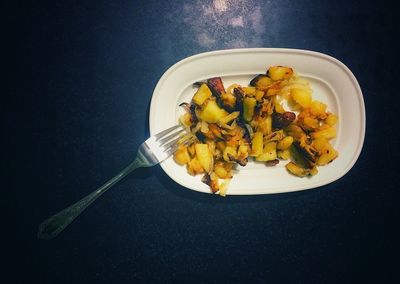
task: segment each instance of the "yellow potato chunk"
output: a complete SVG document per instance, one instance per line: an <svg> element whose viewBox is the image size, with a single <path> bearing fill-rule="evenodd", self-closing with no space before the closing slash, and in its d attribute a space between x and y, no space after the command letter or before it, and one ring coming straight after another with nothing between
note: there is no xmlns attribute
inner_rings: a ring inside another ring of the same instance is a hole
<svg viewBox="0 0 400 284"><path fill-rule="evenodd" d="M338 156L337 151L335 151L331 146L330 149L329 149L317 159L317 165L322 166L327 164L331 162Z"/></svg>
<svg viewBox="0 0 400 284"><path fill-rule="evenodd" d="M257 101L261 101L261 99L262 99L264 95L264 91L258 90L255 92L255 97Z"/></svg>
<svg viewBox="0 0 400 284"><path fill-rule="evenodd" d="M260 132L255 132L252 138L252 147L251 156L256 156L256 157L263 153L263 134Z"/></svg>
<svg viewBox="0 0 400 284"><path fill-rule="evenodd" d="M235 119L240 115L240 112L238 111L234 112L233 112L226 116L221 118L219 121L219 123L224 124L226 124Z"/></svg>
<svg viewBox="0 0 400 284"><path fill-rule="evenodd" d="M187 164L190 160L190 155L189 157L188 149L185 145L181 144L178 148L174 154L173 158L178 164L183 165Z"/></svg>
<svg viewBox="0 0 400 284"><path fill-rule="evenodd" d="M252 97L255 96L256 92L256 87L242 87L242 89L245 95L248 96Z"/></svg>
<svg viewBox="0 0 400 284"><path fill-rule="evenodd" d="M234 146L226 146L223 152L223 159L228 162L230 161L230 157L228 156L231 156L236 157L237 155L236 147Z"/></svg>
<svg viewBox="0 0 400 284"><path fill-rule="evenodd" d="M286 160L290 159L291 155L290 150L288 149L284 149L286 150L278 150L277 153L278 158L285 160Z"/></svg>
<svg viewBox="0 0 400 284"><path fill-rule="evenodd" d="M294 140L292 136L287 136L281 140L277 143L277 149L281 150L285 150L289 148L292 144Z"/></svg>
<svg viewBox="0 0 400 284"><path fill-rule="evenodd" d="M254 113L254 110L257 102L255 98L250 97L246 97L243 101L243 118L247 121L251 121L253 117Z"/></svg>
<svg viewBox="0 0 400 284"><path fill-rule="evenodd" d="M217 162L214 167L214 171L215 173L218 177L223 179L230 178L232 177L231 172L232 164L228 163L221 162Z"/></svg>
<svg viewBox="0 0 400 284"><path fill-rule="evenodd" d="M303 177L312 175L316 175L318 172L317 168L315 167L314 167L310 169L306 169L301 167L295 163L294 162L290 162L286 165L286 169L292 174L299 177Z"/></svg>
<svg viewBox="0 0 400 284"><path fill-rule="evenodd" d="M192 98L194 103L198 104L196 105L201 105L212 95L211 91L207 85L208 84L203 83L199 88Z"/></svg>
<svg viewBox="0 0 400 284"><path fill-rule="evenodd" d="M272 117L270 116L265 117L267 118L260 118L258 121L257 130L261 132L262 132L263 135L267 135L271 133L272 131Z"/></svg>
<svg viewBox="0 0 400 284"><path fill-rule="evenodd" d="M291 88L291 96L293 100L303 108L307 108L310 107L312 101L312 97L311 92L308 91L304 89L297 88L293 88L292 90Z"/></svg>
<svg viewBox="0 0 400 284"><path fill-rule="evenodd" d="M225 197L226 195L227 190L229 186L229 184L231 180L229 177L228 179L226 179L221 183L219 191L219 195Z"/></svg>
<svg viewBox="0 0 400 284"><path fill-rule="evenodd" d="M201 174L199 173L204 173L204 170L202 166L197 158L193 158L187 165L187 169L189 173L189 174L194 175Z"/></svg>
<svg viewBox="0 0 400 284"><path fill-rule="evenodd" d="M224 117L228 115L228 113L223 109L219 107L215 100L209 100L199 114L199 118L204 121L208 123L215 123L222 119Z"/></svg>
<svg viewBox="0 0 400 284"><path fill-rule="evenodd" d="M271 78L264 76L262 77L261 77L257 80L256 85L257 88L264 89L268 88L272 83L273 85L273 80L271 80Z"/></svg>
<svg viewBox="0 0 400 284"><path fill-rule="evenodd" d="M333 127L328 127L328 128L311 133L311 137L314 139L316 139L322 137L328 140L336 137L336 129Z"/></svg>
<svg viewBox="0 0 400 284"><path fill-rule="evenodd" d="M338 118L337 116L331 113L330 112L325 120L325 123L330 126L334 126L337 122Z"/></svg>
<svg viewBox="0 0 400 284"><path fill-rule="evenodd" d="M209 148L208 144L202 144L198 143L200 144L195 144L196 156L198 160L203 168L207 173L211 172L213 165L213 156Z"/></svg>
<svg viewBox="0 0 400 284"><path fill-rule="evenodd" d="M270 78L275 81L277 80L288 79L293 75L293 69L288 67L280 66L273 66L268 69L268 73L267 73Z"/></svg>
<svg viewBox="0 0 400 284"><path fill-rule="evenodd" d="M309 129L315 129L319 127L319 123L318 119L314 118L315 117L311 117L305 116L303 120L303 127L304 125L305 129L311 130Z"/></svg>
<svg viewBox="0 0 400 284"><path fill-rule="evenodd" d="M256 159L258 161L262 161L264 162L273 160L277 159L277 155L276 148L277 143L275 142L269 142L264 146L263 153L257 156Z"/></svg>
<svg viewBox="0 0 400 284"><path fill-rule="evenodd" d="M327 105L323 103L316 100L312 101L310 108L311 113L315 116L320 116L318 117L325 116Z"/></svg>
<svg viewBox="0 0 400 284"><path fill-rule="evenodd" d="M312 145L317 152L322 153L323 149L329 144L328 140L324 137L319 137L315 139L314 139L312 143Z"/></svg>

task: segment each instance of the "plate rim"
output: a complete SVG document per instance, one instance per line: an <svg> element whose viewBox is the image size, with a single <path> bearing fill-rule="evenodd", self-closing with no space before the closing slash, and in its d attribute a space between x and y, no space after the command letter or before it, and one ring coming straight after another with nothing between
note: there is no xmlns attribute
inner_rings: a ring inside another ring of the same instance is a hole
<svg viewBox="0 0 400 284"><path fill-rule="evenodd" d="M182 65L194 60L200 59L204 57L209 57L222 54L261 53L285 53L314 56L332 62L342 69L350 79L356 90L357 97L360 108L360 132L359 134L360 140L352 159L342 171L337 175L335 175L320 184L300 187L295 189L285 190L277 190L273 192L252 192L251 190L239 193L227 193L227 195L256 195L273 194L286 193L318 188L329 184L340 179L350 171L357 161L362 151L364 145L366 128L366 115L365 104L362 91L357 79L350 69L342 62L336 58L327 54L311 50L290 48L239 48L235 49L225 49L203 52L189 56L180 60L168 68L159 79L153 92L150 104L149 119L149 127L150 135L155 135L154 126L155 125L154 118L155 106L159 92L159 90L170 73L171 73ZM162 161L160 165L164 172L175 182L188 189L199 192L212 194L212 193L195 188L191 188L179 181L169 174Z"/></svg>

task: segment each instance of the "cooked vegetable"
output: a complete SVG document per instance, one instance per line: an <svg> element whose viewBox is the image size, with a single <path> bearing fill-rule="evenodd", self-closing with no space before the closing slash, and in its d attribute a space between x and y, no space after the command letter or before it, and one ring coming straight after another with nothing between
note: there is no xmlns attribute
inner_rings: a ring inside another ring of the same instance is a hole
<svg viewBox="0 0 400 284"><path fill-rule="evenodd" d="M260 74L258 75L250 81L250 85L261 89L267 89L272 83L273 85L273 80L269 77L266 75Z"/></svg>
<svg viewBox="0 0 400 284"><path fill-rule="evenodd" d="M250 81L248 86L242 86L238 84L231 84L226 90L221 77L210 78L204 82L197 82L193 85L198 87L190 103L181 103L185 112L179 120L190 132L190 138L194 140L193 144L186 146L181 144L174 154L174 160L181 165L186 165L189 174L194 175L203 174L202 181L209 186L212 192L225 197L235 167L247 165L250 159L256 162L262 163L269 167L275 166L282 160L289 160L286 166L288 172L298 177L312 176L318 173L317 166L323 166L328 164L338 157L338 153L331 144L331 140L336 137L336 124L339 118L328 110L327 105L312 98L312 90L308 81L297 76L292 68L283 66L271 66L265 74L259 74Z"/></svg>
<svg viewBox="0 0 400 284"><path fill-rule="evenodd" d="M303 108L306 108L310 106L312 101L312 97L311 92L307 91L304 89L297 88L293 88L290 93L293 100L297 103Z"/></svg>
<svg viewBox="0 0 400 284"><path fill-rule="evenodd" d="M275 81L277 80L288 79L294 74L292 73L294 73L292 68L281 66L273 66L269 68L267 73L270 78Z"/></svg>
<svg viewBox="0 0 400 284"><path fill-rule="evenodd" d="M296 117L295 113L291 112L286 112L282 113L273 113L272 116L272 127L281 129L286 127L296 119Z"/></svg>
<svg viewBox="0 0 400 284"><path fill-rule="evenodd" d="M219 122L222 118L228 116L226 115L230 114L223 109L219 107L215 100L209 100L205 105L203 109L199 112L198 117L200 119L206 122L210 123L214 123Z"/></svg>
<svg viewBox="0 0 400 284"><path fill-rule="evenodd" d="M256 157L263 153L263 134L260 132L255 132L252 139L252 150L250 155Z"/></svg>
<svg viewBox="0 0 400 284"><path fill-rule="evenodd" d="M281 150L285 150L289 148L292 144L294 139L293 138L292 136L287 136L285 137L281 140L279 141L277 145L277 149Z"/></svg>
<svg viewBox="0 0 400 284"><path fill-rule="evenodd" d="M301 167L295 163L294 162L290 162L286 165L286 169L291 173L294 175L301 177L309 176L317 174L318 171L317 170L315 167L310 169L306 169Z"/></svg>
<svg viewBox="0 0 400 284"><path fill-rule="evenodd" d="M241 112L243 111L243 100L245 95L243 90L240 88L234 88L233 91L233 95L234 95L236 100L235 105L235 110Z"/></svg>
<svg viewBox="0 0 400 284"><path fill-rule="evenodd" d="M200 164L207 173L211 172L211 171L213 168L213 156L209 148L208 144L195 144L196 156Z"/></svg>
<svg viewBox="0 0 400 284"><path fill-rule="evenodd" d="M200 106L201 105L212 95L211 91L207 85L203 83L192 98L193 102Z"/></svg>
<svg viewBox="0 0 400 284"><path fill-rule="evenodd" d="M265 161L263 162L274 160L277 158L276 146L276 142L270 142L266 144L265 145L263 149L263 153L257 156L256 159L258 161Z"/></svg>
<svg viewBox="0 0 400 284"><path fill-rule="evenodd" d="M219 77L214 77L216 78L211 78L207 80L207 84L213 95L218 98L223 94L225 93L225 89L221 78Z"/></svg>
<svg viewBox="0 0 400 284"><path fill-rule="evenodd" d="M251 121L253 117L254 113L254 110L257 102L255 98L249 97L248 97L244 99L243 104L243 117L245 121Z"/></svg>
<svg viewBox="0 0 400 284"><path fill-rule="evenodd" d="M186 146L182 144L180 144L176 152L174 154L174 159L178 164L183 165L184 165L190 162L190 158L188 150Z"/></svg>

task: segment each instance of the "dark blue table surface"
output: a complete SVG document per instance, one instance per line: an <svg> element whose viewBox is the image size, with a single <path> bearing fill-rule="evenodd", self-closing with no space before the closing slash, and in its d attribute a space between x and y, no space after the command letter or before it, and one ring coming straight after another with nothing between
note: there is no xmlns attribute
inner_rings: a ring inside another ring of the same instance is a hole
<svg viewBox="0 0 400 284"><path fill-rule="evenodd" d="M3 235L12 236L5 250L11 252L7 262L8 277L16 281L26 278L24 283L279 283L354 283L361 279L384 283L396 279L396 229L399 223L398 138L398 105L394 102L399 95L396 66L398 46L395 42L397 31L394 7L383 1L262 1L258 0L172 1L53 1L15 4L13 12L3 9L14 47L10 57L17 72L7 101L11 102L8 114L3 164L6 168L6 185L3 189L11 198L5 208L9 209ZM313 190L279 195L221 197L194 192L175 184L158 166L136 171L97 201L58 237L50 242L36 239L37 225L49 216L91 192L130 162L138 146L148 135L148 111L153 90L160 77L171 65L188 56L206 51L241 47L281 47L307 49L326 53L344 62L355 74L363 91L367 117L366 140L359 160L348 174L336 182Z"/></svg>

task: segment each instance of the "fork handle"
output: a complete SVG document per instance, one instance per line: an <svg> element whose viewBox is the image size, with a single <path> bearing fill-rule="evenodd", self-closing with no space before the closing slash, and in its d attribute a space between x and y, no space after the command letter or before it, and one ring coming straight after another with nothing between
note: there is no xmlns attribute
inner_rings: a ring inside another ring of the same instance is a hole
<svg viewBox="0 0 400 284"><path fill-rule="evenodd" d="M139 152L137 158L119 173L108 181L102 186L96 190L72 205L66 208L52 216L47 219L39 225L38 238L48 240L52 239L58 235L62 231L81 213L91 204L99 197L115 184L126 176L134 170L140 167L148 166L144 157Z"/></svg>

